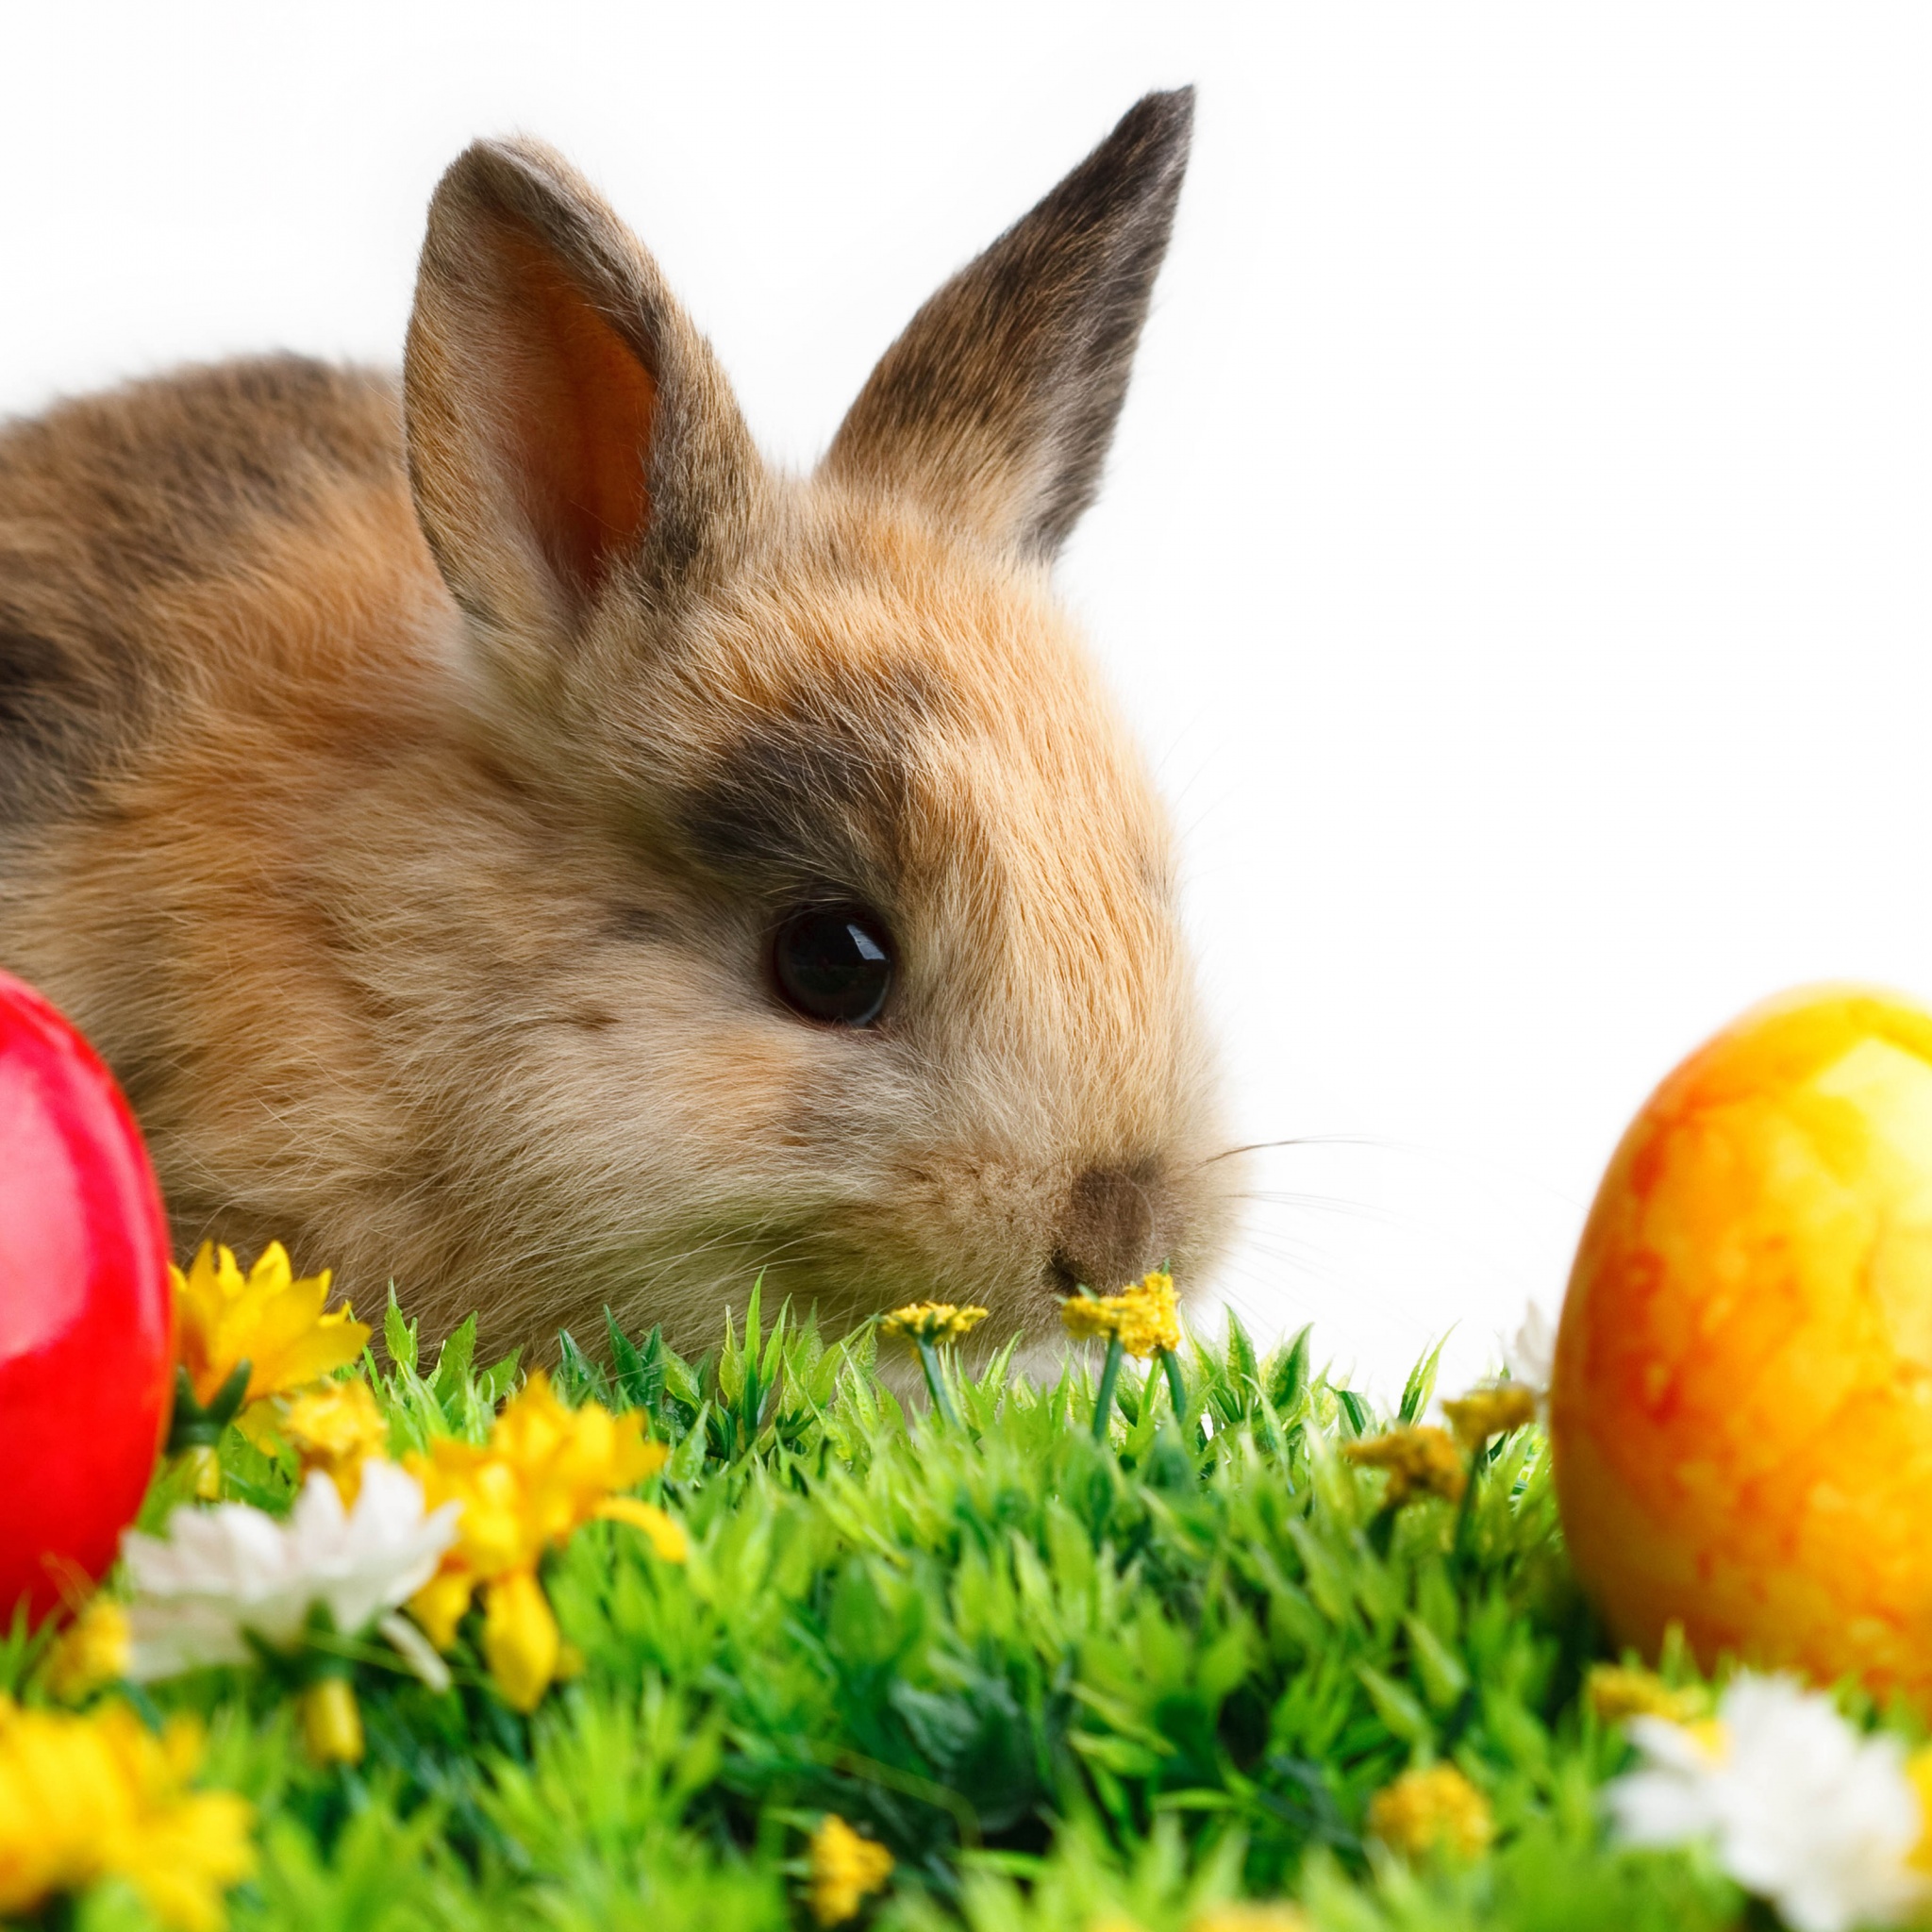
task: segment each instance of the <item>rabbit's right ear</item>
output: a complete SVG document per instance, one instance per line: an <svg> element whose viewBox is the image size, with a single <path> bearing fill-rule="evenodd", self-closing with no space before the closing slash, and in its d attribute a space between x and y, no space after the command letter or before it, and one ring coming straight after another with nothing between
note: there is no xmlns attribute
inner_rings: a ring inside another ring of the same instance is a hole
<svg viewBox="0 0 1932 1932"><path fill-rule="evenodd" d="M613 576L649 580L697 567L748 522L763 474L750 437L708 346L666 291L655 264L592 189L548 148L522 141L475 142L446 172L432 201L405 358L404 407L409 473L419 518L441 570L494 669L533 695L550 681L558 651Z"/></svg>
<svg viewBox="0 0 1932 1932"><path fill-rule="evenodd" d="M1095 493L1156 276L1166 248L1188 156L1192 120L1192 89L1145 95L1096 149L1033 209L928 300L880 361L848 414L824 461L826 474L871 490L908 493L947 521L1020 554L1050 560Z"/></svg>

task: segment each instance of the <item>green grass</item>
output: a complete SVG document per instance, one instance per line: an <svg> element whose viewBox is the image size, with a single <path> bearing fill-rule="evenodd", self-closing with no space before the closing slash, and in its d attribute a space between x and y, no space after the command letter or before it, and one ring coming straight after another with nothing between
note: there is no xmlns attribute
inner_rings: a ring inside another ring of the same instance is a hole
<svg viewBox="0 0 1932 1932"><path fill-rule="evenodd" d="M1581 1674L1603 1649L1564 1559L1542 1437L1527 1429L1491 1447L1465 1513L1433 1497L1382 1509L1383 1476L1348 1463L1341 1445L1387 1421L1311 1370L1308 1338L1261 1358L1237 1324L1224 1349L1187 1352L1188 1414L1176 1419L1164 1380L1123 1374L1109 1441L1091 1440L1092 1375L1077 1363L1046 1387L1012 1376L1005 1357L952 1380L959 1424L908 1411L876 1375L871 1332L834 1345L784 1314L763 1329L756 1301L701 1364L621 1334L561 1344L560 1392L642 1410L674 1452L658 1490L692 1534L688 1566L663 1564L624 1525L592 1524L547 1564L544 1582L584 1668L525 1721L493 1697L473 1654L442 1696L374 1663L358 1667L369 1755L355 1770L312 1768L269 1672L213 1671L151 1690L156 1707L198 1708L211 1729L207 1781L240 1789L259 1807L260 1874L232 1896L234 1925L349 1932L424 1927L734 1932L804 1924L804 1840L830 1810L889 1844L898 1867L866 1923L910 1932L1180 1931L1217 1899L1293 1896L1330 1932L1712 1929L1738 1922L1741 1896L1696 1857L1624 1854L1606 1844L1596 1790L1626 1753L1581 1707ZM470 1324L429 1363L392 1309L388 1370L367 1361L400 1453L440 1433L482 1434L516 1367L476 1368ZM1364 1838L1368 1800L1404 1768L1450 1759L1490 1797L1496 1848L1475 1862L1405 1864ZM285 1507L291 1474L229 1432L221 1451L234 1495ZM103 1931L145 1923L130 1893L105 1888L82 1903L77 1923ZM1409 1418L1429 1401L1430 1363L1404 1393ZM31 1656L16 1642L0 1674L22 1679ZM148 1520L175 1500L180 1478L158 1482Z"/></svg>

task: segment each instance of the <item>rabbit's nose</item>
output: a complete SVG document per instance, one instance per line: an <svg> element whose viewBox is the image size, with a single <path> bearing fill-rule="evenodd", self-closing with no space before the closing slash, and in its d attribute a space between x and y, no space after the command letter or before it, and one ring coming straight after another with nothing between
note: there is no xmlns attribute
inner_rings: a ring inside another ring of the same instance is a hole
<svg viewBox="0 0 1932 1932"><path fill-rule="evenodd" d="M1165 1260L1178 1230L1176 1206L1160 1162L1149 1159L1127 1166L1089 1169L1076 1179L1070 1191L1050 1269L1062 1291L1069 1292L1077 1285L1104 1294L1130 1284Z"/></svg>

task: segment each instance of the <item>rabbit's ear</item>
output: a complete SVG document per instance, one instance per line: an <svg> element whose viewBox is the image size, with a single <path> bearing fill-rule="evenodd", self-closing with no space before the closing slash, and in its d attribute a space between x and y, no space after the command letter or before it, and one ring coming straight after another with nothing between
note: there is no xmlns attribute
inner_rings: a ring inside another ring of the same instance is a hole
<svg viewBox="0 0 1932 1932"><path fill-rule="evenodd" d="M443 575L489 649L515 674L543 677L540 658L569 631L616 574L650 578L688 568L744 525L759 487L760 465L738 409L707 344L670 296L653 261L587 183L547 148L521 140L475 143L446 172L432 201L405 358L404 403L409 471L419 516Z"/></svg>
<svg viewBox="0 0 1932 1932"><path fill-rule="evenodd" d="M1126 388L1130 365L1166 245L1188 155L1193 99L1191 88L1141 98L1102 144L1033 209L931 298L884 356L853 407L824 459L828 474L860 486L909 491L941 516L969 525L1002 546L1050 559L1091 500Z"/></svg>

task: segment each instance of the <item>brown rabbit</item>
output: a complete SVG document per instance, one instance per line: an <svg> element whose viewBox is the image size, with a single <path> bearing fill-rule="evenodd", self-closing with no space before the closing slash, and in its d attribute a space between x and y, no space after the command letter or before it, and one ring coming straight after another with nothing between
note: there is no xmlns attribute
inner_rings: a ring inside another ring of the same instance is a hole
<svg viewBox="0 0 1932 1932"><path fill-rule="evenodd" d="M447 171L432 204L402 380L291 358L237 361L71 403L0 433L0 963L40 986L92 1037L122 1080L147 1133L183 1251L210 1234L250 1253L272 1236L364 1297L392 1277L433 1330L476 1306L492 1344L597 1322L602 1305L690 1346L758 1273L835 1324L918 1296L987 1304L993 1332L1051 1326L1054 1295L1170 1262L1185 1287L1217 1251L1229 1197L1159 805L1049 585L1052 558L1094 493L1184 173L1191 98L1151 94L1041 203L929 301L877 366L814 475L781 475L761 461L713 357L616 216L556 155L526 141L476 143Z"/></svg>

